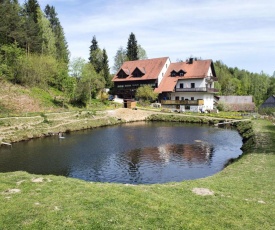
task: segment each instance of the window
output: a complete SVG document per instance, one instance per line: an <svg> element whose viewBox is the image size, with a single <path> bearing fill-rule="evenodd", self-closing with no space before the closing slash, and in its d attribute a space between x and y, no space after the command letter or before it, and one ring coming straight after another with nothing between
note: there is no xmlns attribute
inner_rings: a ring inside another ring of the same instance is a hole
<svg viewBox="0 0 275 230"><path fill-rule="evenodd" d="M179 75L181 76L184 76L184 73L182 72L181 71Z"/></svg>
<svg viewBox="0 0 275 230"><path fill-rule="evenodd" d="M176 96L175 99L177 102L179 100L179 96Z"/></svg>
<svg viewBox="0 0 275 230"><path fill-rule="evenodd" d="M184 99L184 97L181 97L182 102Z"/></svg>
<svg viewBox="0 0 275 230"><path fill-rule="evenodd" d="M171 74L172 77L175 77L176 75L175 71L174 73L173 71Z"/></svg>
<svg viewBox="0 0 275 230"><path fill-rule="evenodd" d="M182 83L180 83L180 88L184 88L184 84Z"/></svg>
<svg viewBox="0 0 275 230"><path fill-rule="evenodd" d="M195 88L195 83L191 83L191 88Z"/></svg>
<svg viewBox="0 0 275 230"><path fill-rule="evenodd" d="M136 68L132 73L133 77L141 77L145 74L142 72L140 72L142 71L138 68Z"/></svg>
<svg viewBox="0 0 275 230"><path fill-rule="evenodd" d="M191 100L194 100L194 97L191 97Z"/></svg>
<svg viewBox="0 0 275 230"><path fill-rule="evenodd" d="M127 77L125 73L121 71L118 75L119 78L126 78Z"/></svg>

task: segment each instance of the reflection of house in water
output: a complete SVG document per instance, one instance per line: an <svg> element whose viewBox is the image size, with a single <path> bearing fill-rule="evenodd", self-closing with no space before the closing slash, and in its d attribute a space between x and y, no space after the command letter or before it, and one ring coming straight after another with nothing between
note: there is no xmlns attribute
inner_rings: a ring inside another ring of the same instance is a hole
<svg viewBox="0 0 275 230"><path fill-rule="evenodd" d="M149 147L142 149L138 149L128 152L127 157L129 162L132 163L128 165L133 169L133 166L138 170L137 164L142 163L164 164L168 164L171 160L176 161L194 164L199 163L197 164L207 163L211 162L213 151L213 147L206 142L200 142L193 144L170 144L162 145L158 147Z"/></svg>

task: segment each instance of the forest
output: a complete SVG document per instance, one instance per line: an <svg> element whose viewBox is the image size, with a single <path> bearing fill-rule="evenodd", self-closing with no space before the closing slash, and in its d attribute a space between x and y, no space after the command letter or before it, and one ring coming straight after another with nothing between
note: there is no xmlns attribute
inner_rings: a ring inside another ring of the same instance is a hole
<svg viewBox="0 0 275 230"><path fill-rule="evenodd" d="M106 50L100 48L95 36L92 38L90 47L88 47L90 55L87 61L81 57L70 60L70 55L64 31L54 6L47 5L43 11L37 0L27 0L24 4L20 5L17 0L0 0L0 77L13 83L31 87L35 86L44 89L51 87L63 92L70 104L85 106L91 99L96 97L103 89L112 87L108 56ZM275 94L275 71L272 77L264 73L252 73L248 71L226 66L222 61L216 61L214 64L218 81L215 86L219 91L219 95L253 95L254 101L258 106L270 96ZM128 60L147 59L146 51L137 42L135 35L132 32L129 37L126 49L120 46L114 58L114 65L113 70L115 73L124 61Z"/></svg>

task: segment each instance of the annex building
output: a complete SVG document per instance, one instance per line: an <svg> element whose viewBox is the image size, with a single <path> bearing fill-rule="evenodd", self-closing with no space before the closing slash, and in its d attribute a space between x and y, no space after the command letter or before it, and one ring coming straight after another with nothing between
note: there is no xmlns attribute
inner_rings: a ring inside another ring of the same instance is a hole
<svg viewBox="0 0 275 230"><path fill-rule="evenodd" d="M190 58L185 62L171 63L169 57L165 57L159 58L131 61L125 61L119 70L112 80L114 83L114 94L115 94L122 98L127 99L135 98L136 89L144 85L149 85L153 88L155 92L159 93L159 101L164 108L177 109L183 111L188 110L196 112L206 110L212 110L214 105L214 94L218 92L214 87L214 83L217 79L212 60L199 60L195 58Z"/></svg>

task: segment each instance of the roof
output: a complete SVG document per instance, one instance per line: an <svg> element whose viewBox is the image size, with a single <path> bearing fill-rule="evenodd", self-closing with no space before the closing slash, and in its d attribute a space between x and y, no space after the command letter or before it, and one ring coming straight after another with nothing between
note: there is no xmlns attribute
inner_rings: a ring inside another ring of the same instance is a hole
<svg viewBox="0 0 275 230"><path fill-rule="evenodd" d="M211 67L212 69L213 74L214 78L216 76L215 74L213 65L212 60L208 59L209 60L194 60L191 65L191 63L187 62L183 62L171 63L167 70L165 75L158 88L155 89L155 92L159 93L164 92L172 92L174 89L179 79L197 79L204 78L207 76L209 68ZM180 72L178 71L182 70L185 72L184 76L177 76L171 77L171 72L173 71Z"/></svg>
<svg viewBox="0 0 275 230"><path fill-rule="evenodd" d="M161 58L148 59L144 60L128 61L124 62L123 64L117 73L113 78L112 81L117 82L124 81L122 82L129 81L150 80L157 79L162 69L166 62L169 58L167 57L163 57ZM128 70L130 74L125 78L118 78L118 73L122 70ZM132 73L133 73L136 68L138 68L144 75L141 77L133 77Z"/></svg>
<svg viewBox="0 0 275 230"><path fill-rule="evenodd" d="M275 95L271 95L260 107L262 108L271 107L275 107Z"/></svg>

